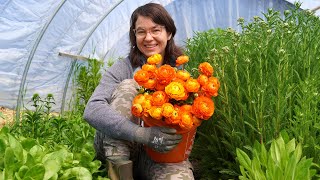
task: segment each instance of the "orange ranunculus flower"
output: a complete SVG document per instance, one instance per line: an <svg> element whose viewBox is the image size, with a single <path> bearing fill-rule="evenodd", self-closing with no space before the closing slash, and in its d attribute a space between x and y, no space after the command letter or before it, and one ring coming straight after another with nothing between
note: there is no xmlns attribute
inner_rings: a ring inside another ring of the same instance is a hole
<svg viewBox="0 0 320 180"><path fill-rule="evenodd" d="M179 123L179 126L183 129L191 129L193 126L192 114L189 112L183 112L185 111L181 112L181 116L180 114L181 119Z"/></svg>
<svg viewBox="0 0 320 180"><path fill-rule="evenodd" d="M208 83L201 87L201 91L207 96L209 97L214 96L215 98L218 94L218 88L216 87L214 82L210 81L208 81Z"/></svg>
<svg viewBox="0 0 320 180"><path fill-rule="evenodd" d="M214 103L211 98L209 98L205 96L200 96L196 98L195 99L192 106L192 114L193 114L198 118L205 120L207 120L213 115L214 111Z"/></svg>
<svg viewBox="0 0 320 180"><path fill-rule="evenodd" d="M200 88L200 83L195 79L191 78L187 80L184 86L187 91L190 92L198 92Z"/></svg>
<svg viewBox="0 0 320 180"><path fill-rule="evenodd" d="M162 106L163 104L168 102L169 101L169 97L167 95L164 91L156 91L152 94L152 98L151 103L153 106Z"/></svg>
<svg viewBox="0 0 320 180"><path fill-rule="evenodd" d="M170 98L177 100L185 100L188 96L186 91L184 87L181 83L177 82L171 82L170 84L165 87L165 91Z"/></svg>
<svg viewBox="0 0 320 180"><path fill-rule="evenodd" d="M213 68L210 63L206 62L204 62L200 64L198 70L199 68L199 71L203 74L207 75L208 77L212 76L214 70L213 69Z"/></svg>
<svg viewBox="0 0 320 180"><path fill-rule="evenodd" d="M162 65L162 66L158 68L157 79L158 83L165 85L169 84L174 77L175 77L175 73L176 73L174 68L169 65Z"/></svg>
<svg viewBox="0 0 320 180"><path fill-rule="evenodd" d="M164 91L166 86L166 84L161 84L157 82L155 88L157 91Z"/></svg>
<svg viewBox="0 0 320 180"><path fill-rule="evenodd" d="M131 108L131 111L134 116L138 117L142 117L143 109L141 104L133 104Z"/></svg>
<svg viewBox="0 0 320 180"><path fill-rule="evenodd" d="M187 112L191 112L192 108L192 105L186 104L182 105L181 105L179 109L180 111Z"/></svg>
<svg viewBox="0 0 320 180"><path fill-rule="evenodd" d="M174 106L170 103L164 103L162 106L162 115L166 118L172 117L171 116L174 110Z"/></svg>
<svg viewBox="0 0 320 180"><path fill-rule="evenodd" d="M144 95L145 94L139 94L135 96L132 102L132 104L142 104L146 99Z"/></svg>
<svg viewBox="0 0 320 180"><path fill-rule="evenodd" d="M208 76L204 75L205 74L200 74L197 79L197 80L201 86L205 85L208 81L209 80Z"/></svg>
<svg viewBox="0 0 320 180"><path fill-rule="evenodd" d="M220 82L218 78L211 76L213 77L209 77L209 82L213 82L215 87L217 87L219 90L220 86Z"/></svg>
<svg viewBox="0 0 320 180"><path fill-rule="evenodd" d="M155 54L151 56L147 59L147 63L150 64L159 64L162 60L162 56L159 54Z"/></svg>
<svg viewBox="0 0 320 180"><path fill-rule="evenodd" d="M149 77L149 73L146 71L141 69L137 71L134 75L134 79L138 84L142 86L142 84L148 81Z"/></svg>
<svg viewBox="0 0 320 180"><path fill-rule="evenodd" d="M173 110L172 114L169 118L165 118L165 122L168 124L179 124L179 123L181 119L179 115L179 114L178 110Z"/></svg>
<svg viewBox="0 0 320 180"><path fill-rule="evenodd" d="M144 64L141 69L147 71L149 75L150 80L151 79L156 77L157 68L156 65L152 64Z"/></svg>
<svg viewBox="0 0 320 180"><path fill-rule="evenodd" d="M143 88L151 89L151 90L155 89L156 85L156 80L154 79L148 79L148 81L144 83L141 84L141 86L145 87Z"/></svg>
<svg viewBox="0 0 320 180"><path fill-rule="evenodd" d="M189 61L189 57L184 55L180 56L176 59L176 66L179 66L188 62Z"/></svg>
<svg viewBox="0 0 320 180"><path fill-rule="evenodd" d="M176 77L184 81L188 80L190 77L191 76L189 72L185 70L178 70L176 73Z"/></svg>
<svg viewBox="0 0 320 180"><path fill-rule="evenodd" d="M150 108L151 110L152 105L151 104L151 100L147 99L141 104L143 109L143 113L144 115L148 115Z"/></svg>
<svg viewBox="0 0 320 180"><path fill-rule="evenodd" d="M159 120L163 117L162 114L162 110L161 106L152 106L149 111L149 115L153 118Z"/></svg>
<svg viewBox="0 0 320 180"><path fill-rule="evenodd" d="M193 123L193 125L197 127L201 125L202 121L202 120L193 115L192 119Z"/></svg>
<svg viewBox="0 0 320 180"><path fill-rule="evenodd" d="M186 82L182 80L182 79L175 77L170 81L173 82L178 82L182 84L183 86L185 83Z"/></svg>

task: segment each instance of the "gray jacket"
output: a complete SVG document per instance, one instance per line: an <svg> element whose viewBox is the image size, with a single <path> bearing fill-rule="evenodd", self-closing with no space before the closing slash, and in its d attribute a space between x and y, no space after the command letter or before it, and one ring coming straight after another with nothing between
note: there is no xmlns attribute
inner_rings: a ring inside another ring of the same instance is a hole
<svg viewBox="0 0 320 180"><path fill-rule="evenodd" d="M113 138L126 140L132 142L133 140L134 133L140 125L135 124L131 121L127 119L116 111L109 105L111 100L112 95L119 83L126 79L132 79L134 70L132 66L128 57L127 58L118 60L110 67L106 71L87 104L84 113L84 119L93 127L103 133Z"/></svg>

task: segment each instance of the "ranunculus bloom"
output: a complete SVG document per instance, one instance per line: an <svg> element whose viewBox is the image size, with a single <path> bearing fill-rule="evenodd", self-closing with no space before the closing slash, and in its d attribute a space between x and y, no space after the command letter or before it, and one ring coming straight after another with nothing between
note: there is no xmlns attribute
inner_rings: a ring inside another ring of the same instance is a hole
<svg viewBox="0 0 320 180"><path fill-rule="evenodd" d="M151 102L153 106L162 106L163 104L168 102L169 101L169 97L167 95L164 91L156 91L152 94L152 98Z"/></svg>
<svg viewBox="0 0 320 180"><path fill-rule="evenodd" d="M217 87L219 90L220 86L220 82L218 78L214 77L209 77L209 82L213 82L215 87Z"/></svg>
<svg viewBox="0 0 320 180"><path fill-rule="evenodd" d="M174 110L174 106L170 103L164 103L162 106L162 115L166 118L167 118L171 117Z"/></svg>
<svg viewBox="0 0 320 180"><path fill-rule="evenodd" d="M132 102L132 104L143 104L146 99L144 95L145 94L139 94L135 96Z"/></svg>
<svg viewBox="0 0 320 180"><path fill-rule="evenodd" d="M192 106L192 114L193 114L198 118L205 120L207 120L213 115L214 111L214 103L211 98L209 98L204 96L200 96L196 98L195 99Z"/></svg>
<svg viewBox="0 0 320 180"><path fill-rule="evenodd" d="M144 64L141 69L147 71L149 75L150 80L151 79L156 77L157 68L156 65L150 64Z"/></svg>
<svg viewBox="0 0 320 180"><path fill-rule="evenodd" d="M187 104L183 104L185 105L180 106L179 110L182 111L187 112L191 112L192 108L192 105Z"/></svg>
<svg viewBox="0 0 320 180"><path fill-rule="evenodd" d="M165 91L170 98L177 100L185 100L187 95L187 91L186 93L184 86L181 83L177 82L171 82L170 84L165 87Z"/></svg>
<svg viewBox="0 0 320 180"><path fill-rule="evenodd" d="M181 116L180 114L181 119L179 123L179 126L183 129L191 129L193 127L192 114L188 112L183 112L185 111L181 112Z"/></svg>
<svg viewBox="0 0 320 180"><path fill-rule="evenodd" d="M161 84L157 82L155 88L157 91L164 91L166 86L166 84Z"/></svg>
<svg viewBox="0 0 320 180"><path fill-rule="evenodd" d="M206 62L204 62L200 64L199 67L199 71L204 74L208 76L208 77L212 76L214 70L213 69L213 68L210 63Z"/></svg>
<svg viewBox="0 0 320 180"><path fill-rule="evenodd" d="M141 104L133 104L131 108L131 111L134 116L138 117L142 117L143 109Z"/></svg>
<svg viewBox="0 0 320 180"><path fill-rule="evenodd" d="M149 111L150 116L155 119L160 120L162 117L162 108L158 106L152 106Z"/></svg>
<svg viewBox="0 0 320 180"><path fill-rule="evenodd" d="M209 80L208 76L204 75L205 74L200 74L197 79L197 80L201 86L205 85L208 81Z"/></svg>
<svg viewBox="0 0 320 180"><path fill-rule="evenodd" d="M157 79L158 83L165 85L169 84L171 81L175 76L175 69L169 65L162 65L162 66L158 68Z"/></svg>
<svg viewBox="0 0 320 180"><path fill-rule="evenodd" d="M179 114L178 110L174 110L172 113L172 114L169 118L165 118L165 122L168 124L179 124L179 123L181 119L179 115Z"/></svg>
<svg viewBox="0 0 320 180"><path fill-rule="evenodd" d="M146 71L141 69L137 71L134 75L134 79L138 84L142 86L142 84L147 82L149 78L149 73Z"/></svg>
<svg viewBox="0 0 320 180"><path fill-rule="evenodd" d="M190 77L191 76L189 72L185 70L178 70L176 73L176 77L184 81L188 80Z"/></svg>
<svg viewBox="0 0 320 180"><path fill-rule="evenodd" d="M200 87L200 83L195 79L191 78L187 80L184 85L185 89L189 92L198 92Z"/></svg>
<svg viewBox="0 0 320 180"><path fill-rule="evenodd" d="M176 59L176 66L179 66L188 62L189 61L189 57L184 55L180 56Z"/></svg>
<svg viewBox="0 0 320 180"><path fill-rule="evenodd" d="M144 83L141 84L144 88L151 89L151 90L155 89L156 85L156 80L154 79L148 79L148 81Z"/></svg>
<svg viewBox="0 0 320 180"><path fill-rule="evenodd" d="M162 60L162 56L159 54L155 54L151 56L147 59L147 63L150 64L159 64Z"/></svg>
<svg viewBox="0 0 320 180"><path fill-rule="evenodd" d="M201 91L207 96L209 97L214 96L215 98L218 94L218 88L216 87L214 82L208 81L208 83L201 87Z"/></svg>

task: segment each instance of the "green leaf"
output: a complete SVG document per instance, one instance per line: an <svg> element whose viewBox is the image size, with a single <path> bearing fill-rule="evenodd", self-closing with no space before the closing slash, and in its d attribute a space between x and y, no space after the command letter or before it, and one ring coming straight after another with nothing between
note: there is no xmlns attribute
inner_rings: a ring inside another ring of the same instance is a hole
<svg viewBox="0 0 320 180"><path fill-rule="evenodd" d="M14 150L10 147L7 147L6 150L4 158L4 168L6 169L5 173L5 177L7 177L4 179L9 179L13 177L13 172L15 172L20 166L15 162L17 162L16 158L14 154Z"/></svg>
<svg viewBox="0 0 320 180"><path fill-rule="evenodd" d="M34 166L29 169L26 173L23 179L27 178L32 179L39 179L39 180L44 178L45 171L46 171L44 166L42 164L38 164Z"/></svg>
<svg viewBox="0 0 320 180"><path fill-rule="evenodd" d="M45 153L42 146L38 145L34 145L30 150L29 152L32 156L33 157L35 162L38 163L42 162L42 159L45 154Z"/></svg>
<svg viewBox="0 0 320 180"><path fill-rule="evenodd" d="M239 162L243 167L249 171L251 171L251 161L249 157L245 152L238 148L236 150L237 157L239 161Z"/></svg>
<svg viewBox="0 0 320 180"><path fill-rule="evenodd" d="M302 148L300 143L299 143L296 148L294 152L294 156L295 156L297 162L296 163L298 163L298 162L301 158L302 154Z"/></svg>
<svg viewBox="0 0 320 180"><path fill-rule="evenodd" d="M57 160L52 159L48 160L44 162L44 166L46 170L45 174L43 179L45 180L49 179L53 177L58 173L61 168L61 163Z"/></svg>
<svg viewBox="0 0 320 180"><path fill-rule="evenodd" d="M289 154L294 151L296 147L295 143L295 139L293 139L289 141L286 145L286 150L287 154Z"/></svg>
<svg viewBox="0 0 320 180"><path fill-rule="evenodd" d="M38 144L36 140L35 139L27 138L25 139L21 141L20 141L23 148L28 151L34 146Z"/></svg>
<svg viewBox="0 0 320 180"><path fill-rule="evenodd" d="M20 178L25 176L26 173L29 169L29 167L24 165L22 166L21 166L18 172L18 175Z"/></svg>
<svg viewBox="0 0 320 180"><path fill-rule="evenodd" d="M16 160L23 162L23 150L22 146L19 141L10 134L8 134L8 136L9 146L13 149L15 157L18 159Z"/></svg>
<svg viewBox="0 0 320 180"><path fill-rule="evenodd" d="M4 155L6 147L7 147L6 142L2 139L0 139L0 155Z"/></svg>
<svg viewBox="0 0 320 180"><path fill-rule="evenodd" d="M74 168L67 169L64 173L60 178L62 180L73 178L76 178L78 180L91 180L92 178L92 176L89 170L83 167L72 167Z"/></svg>

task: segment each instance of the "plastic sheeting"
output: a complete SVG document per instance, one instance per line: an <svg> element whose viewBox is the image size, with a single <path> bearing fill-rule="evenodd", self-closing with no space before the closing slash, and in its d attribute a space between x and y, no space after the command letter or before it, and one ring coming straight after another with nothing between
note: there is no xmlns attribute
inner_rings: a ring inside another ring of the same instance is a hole
<svg viewBox="0 0 320 180"><path fill-rule="evenodd" d="M76 60L68 57L57 55L61 52L103 59L106 63L110 59L115 60L119 57L127 56L129 44L128 35L130 16L135 8L149 2L161 3L170 13L174 19L178 30L175 39L178 44L183 46L187 38L191 38L196 31L204 31L214 28L226 28L230 27L239 30L236 20L240 17L250 21L254 15L262 16L261 12L265 12L269 7L282 12L292 4L282 0L160 0L156 1L138 0L24 0L0 0L0 106L15 108L27 103L35 92L44 97L50 93L54 96L56 104L53 109L60 112L61 108L66 108L71 96L72 90L70 86L73 66Z"/></svg>

